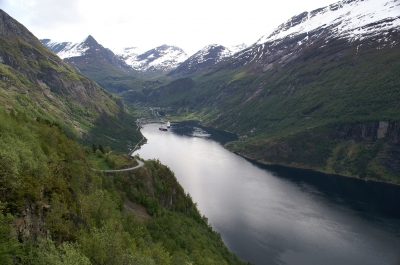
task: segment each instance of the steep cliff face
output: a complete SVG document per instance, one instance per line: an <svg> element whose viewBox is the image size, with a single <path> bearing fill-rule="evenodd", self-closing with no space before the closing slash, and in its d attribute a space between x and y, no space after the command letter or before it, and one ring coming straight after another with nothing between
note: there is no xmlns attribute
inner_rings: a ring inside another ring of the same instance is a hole
<svg viewBox="0 0 400 265"><path fill-rule="evenodd" d="M331 135L331 138L337 140L347 140L345 141L352 140L358 142L363 142L369 145L375 144L378 139L386 137L388 134L388 130L389 122L383 121L371 123L364 124L360 123L356 124L346 124L335 128Z"/></svg>
<svg viewBox="0 0 400 265"><path fill-rule="evenodd" d="M374 158L378 163L382 165L390 172L397 175L400 175L400 122L379 121L378 122L363 124L348 124L337 127L331 135L331 139L343 141L353 141L357 143L365 143L365 148L370 149L375 148L379 140L381 143L379 150Z"/></svg>
<svg viewBox="0 0 400 265"><path fill-rule="evenodd" d="M388 127L386 137L387 139L384 151L380 152L378 158L381 163L387 168L398 175L400 175L400 122L388 123Z"/></svg>

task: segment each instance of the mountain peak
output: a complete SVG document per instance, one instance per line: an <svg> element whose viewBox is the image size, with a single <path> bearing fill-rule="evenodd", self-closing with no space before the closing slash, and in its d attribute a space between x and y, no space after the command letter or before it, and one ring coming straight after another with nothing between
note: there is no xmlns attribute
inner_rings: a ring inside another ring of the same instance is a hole
<svg viewBox="0 0 400 265"><path fill-rule="evenodd" d="M90 35L82 42L88 44L90 46L99 45L99 44L92 35Z"/></svg>
<svg viewBox="0 0 400 265"><path fill-rule="evenodd" d="M180 48L175 46L164 44L162 45L147 51L143 53L140 53L140 50L134 47L130 48L125 48L122 52L118 54L124 61L134 69L140 71L160 72L164 72L169 71L188 58L187 54Z"/></svg>
<svg viewBox="0 0 400 265"><path fill-rule="evenodd" d="M228 48L218 44L211 44L206 46L193 55L175 69L168 74L169 76L178 75L176 74L188 75L192 74L196 72L208 69L224 59L245 48L243 45L232 46L232 48Z"/></svg>

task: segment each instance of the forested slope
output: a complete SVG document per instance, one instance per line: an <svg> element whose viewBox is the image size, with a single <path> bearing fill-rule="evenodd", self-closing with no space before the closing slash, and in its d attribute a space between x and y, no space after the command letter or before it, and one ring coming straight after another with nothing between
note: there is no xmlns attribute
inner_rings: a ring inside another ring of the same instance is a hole
<svg viewBox="0 0 400 265"><path fill-rule="evenodd" d="M107 175L91 170L85 160L84 148L66 135L58 124L42 119L34 120L23 114L7 113L3 109L0 113L0 128L0 264L244 264L226 248L218 234L213 231L207 223L207 219L199 214L195 204L178 183L171 170L156 161L146 161L146 165L138 170L112 175ZM132 202L144 205L151 219L145 222L138 220L133 212L122 214L127 197Z"/></svg>

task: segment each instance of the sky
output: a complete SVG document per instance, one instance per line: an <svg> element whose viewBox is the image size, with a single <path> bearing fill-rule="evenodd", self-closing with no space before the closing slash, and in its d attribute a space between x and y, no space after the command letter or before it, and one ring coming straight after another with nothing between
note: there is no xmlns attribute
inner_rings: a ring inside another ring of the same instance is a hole
<svg viewBox="0 0 400 265"><path fill-rule="evenodd" d="M68 0L0 0L0 8L24 25L39 39L48 38L57 41L81 42L90 34L104 47L112 49L120 49L124 47L137 47L144 51L166 44L180 47L189 55L193 54L207 45L212 44L218 44L228 46L244 43L250 46L263 36L270 33L277 27L288 20L292 16L337 2L336 0L202 0Z"/></svg>

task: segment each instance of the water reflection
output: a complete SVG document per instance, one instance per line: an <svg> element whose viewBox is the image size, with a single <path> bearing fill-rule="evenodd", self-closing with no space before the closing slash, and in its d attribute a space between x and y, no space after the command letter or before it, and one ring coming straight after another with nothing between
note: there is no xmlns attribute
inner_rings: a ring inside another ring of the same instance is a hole
<svg viewBox="0 0 400 265"><path fill-rule="evenodd" d="M400 264L400 216L399 211L400 187L378 183L373 183L310 171L276 166L267 166L251 162L224 149L214 138L214 133L195 124L172 124L169 132L160 132L157 125L149 124L142 131L149 141L138 152L143 158L157 158L173 170L181 184L197 203L202 214L206 215L214 228L219 232L229 249L245 260L258 264ZM219 139L236 136L219 132ZM210 136L196 137L195 133L210 134Z"/></svg>
<svg viewBox="0 0 400 265"><path fill-rule="evenodd" d="M173 134L191 137L197 137L206 138L217 142L223 145L228 142L238 139L237 135L228 132L220 131L216 130L212 128L202 126L196 121L184 121L186 122L172 123L171 126L171 131L175 133Z"/></svg>

